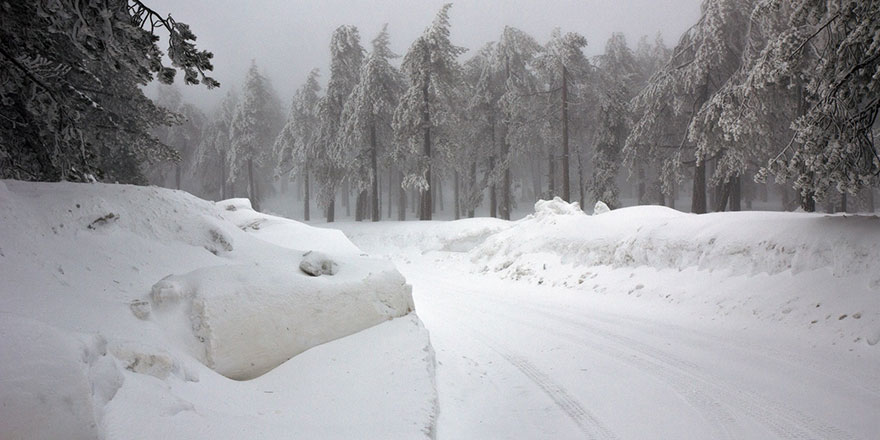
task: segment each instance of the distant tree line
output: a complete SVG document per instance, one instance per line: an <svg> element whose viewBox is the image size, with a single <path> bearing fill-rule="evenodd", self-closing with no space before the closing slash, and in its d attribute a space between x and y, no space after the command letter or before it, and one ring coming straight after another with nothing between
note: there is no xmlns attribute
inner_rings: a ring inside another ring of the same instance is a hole
<svg viewBox="0 0 880 440"><path fill-rule="evenodd" d="M6 26L34 26L29 20L61 20L40 7L3 5L17 19L3 18L3 111L2 176L26 179L78 179L91 174L101 180L149 181L219 199L247 194L257 208L270 193L297 191L305 220L312 218L311 205L319 206L328 221L334 221L338 203L357 220L416 217L425 221L449 205L454 218L473 217L478 207L497 217L509 219L517 204L555 196L584 205L597 199L618 208L624 195L633 203L674 205L686 193L693 213L748 209L754 200L765 199L770 179L782 195L783 208L813 211L823 202L827 210L874 209L873 188L877 186L880 162L874 140L880 103L880 1L754 0L703 0L701 17L670 50L661 39L641 38L632 49L622 34L612 34L600 56L585 57L586 38L576 33L556 30L544 44L519 29L505 26L498 38L470 54L452 42L449 21L450 5L446 5L402 57L390 51L387 28L383 28L366 50L355 26L341 26L331 35L329 75L323 88L316 68L294 95L286 111L267 79L253 63L240 90L231 90L210 117L184 102L174 87L162 87L155 105L141 98L123 103L105 98L94 107L80 97L104 96L71 82L39 86L71 76L53 71L103 59L87 53L62 60L38 58L39 49ZM167 84L168 69L159 65L152 30L163 22L150 21L150 10L133 6L117 11L120 20L145 37L124 52L137 68L127 85L141 84L155 74ZM171 22L173 61L185 70L187 83L217 84L204 74L211 56L192 47L194 36L180 23ZM130 112L136 101L150 110L127 119L111 117L99 124L76 112ZM46 32L50 42L72 39ZM24 129L23 121L41 121Z"/></svg>

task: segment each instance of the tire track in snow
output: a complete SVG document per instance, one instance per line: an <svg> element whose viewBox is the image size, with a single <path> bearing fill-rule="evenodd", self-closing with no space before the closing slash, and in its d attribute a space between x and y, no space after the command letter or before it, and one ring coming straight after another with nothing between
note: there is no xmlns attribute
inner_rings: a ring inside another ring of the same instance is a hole
<svg viewBox="0 0 880 440"><path fill-rule="evenodd" d="M556 328L552 331L516 316L505 314L506 319L521 325L538 330L549 331L552 335L562 337L580 346L587 347L594 352L598 351L613 360L630 365L642 372L649 374L670 385L673 391L700 413L707 421L713 432L712 439L737 439L742 437L736 420L718 399L713 397L711 390L703 384L695 381L689 376L673 369L640 356L638 357L609 345L598 344L581 336L560 331Z"/></svg>
<svg viewBox="0 0 880 440"><path fill-rule="evenodd" d="M641 355L673 368L677 371L654 364L672 375L683 375L687 382L698 384L701 388L721 397L727 402L734 402L733 407L741 410L762 423L781 438L792 439L826 439L833 440L856 439L853 435L837 427L828 425L781 402L761 397L754 393L728 385L723 382L700 373L698 368L692 363L677 357L637 340L596 327L586 322L562 316L557 309L552 314L536 306L524 305L522 306L550 318L566 322L632 350ZM579 340L583 343L588 343L581 336L567 335L567 337Z"/></svg>
<svg viewBox="0 0 880 440"><path fill-rule="evenodd" d="M616 440L620 438L599 419L588 410L583 407L581 403L548 375L536 367L525 358L503 348L491 337L471 326L459 319L459 325L469 331L475 338L498 354L543 391L579 428L591 440ZM467 312L459 307L446 305L461 312Z"/></svg>
<svg viewBox="0 0 880 440"><path fill-rule="evenodd" d="M524 358L506 353L498 352L502 357L518 369L527 377L541 388L581 429L589 438L599 440L613 440L619 438L592 414L581 406L579 402L569 394L549 377Z"/></svg>

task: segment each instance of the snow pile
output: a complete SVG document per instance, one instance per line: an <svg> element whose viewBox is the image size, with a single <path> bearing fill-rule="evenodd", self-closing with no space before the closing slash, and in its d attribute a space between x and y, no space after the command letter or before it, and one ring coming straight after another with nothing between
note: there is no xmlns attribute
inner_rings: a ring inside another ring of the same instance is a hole
<svg viewBox="0 0 880 440"><path fill-rule="evenodd" d="M812 334L819 344L845 342L874 346L880 343L880 226L877 216L851 216L798 213L736 212L695 215L657 206L640 206L609 211L601 215L570 214L566 209L553 209L560 214L537 212L485 240L468 254L476 271L537 285L566 286L601 295L624 292L624 296L667 305L687 304L687 310L713 320L735 315L748 321L785 322L792 328L823 329ZM738 318L728 322L744 322Z"/></svg>
<svg viewBox="0 0 880 440"><path fill-rule="evenodd" d="M575 215L584 214L577 202L568 203L559 197L554 197L553 200L540 200L535 203L535 216L541 218L550 217L556 215Z"/></svg>
<svg viewBox="0 0 880 440"><path fill-rule="evenodd" d="M840 277L852 274L877 274L875 281L880 287L880 220L875 216L828 216L824 215L766 212L739 212L698 215L686 214L660 206L641 206L618 209L596 216L578 215L579 208L574 203L567 209L556 207L549 211L545 206L556 202L538 202L535 213L506 230L492 236L471 252L472 260L488 271L517 271L520 263L534 255L551 256L563 263L578 266L610 265L616 267L648 266L659 269L670 268L728 269L735 274L779 273L790 270L795 273L828 267L834 276Z"/></svg>
<svg viewBox="0 0 880 440"><path fill-rule="evenodd" d="M267 438L296 436L315 438L352 437L345 432L385 438L389 432L407 438L427 436L434 419L433 355L426 332L414 314L409 286L391 263L367 257L340 233L254 212L245 199L211 203L179 191L121 185L0 182L0 407L0 438ZM301 271L302 262L330 263L331 270L316 277ZM373 409L370 421L361 415L366 401ZM339 406L348 396L357 396L360 402ZM264 392L268 383L280 394ZM354 347L352 337L365 347Z"/></svg>

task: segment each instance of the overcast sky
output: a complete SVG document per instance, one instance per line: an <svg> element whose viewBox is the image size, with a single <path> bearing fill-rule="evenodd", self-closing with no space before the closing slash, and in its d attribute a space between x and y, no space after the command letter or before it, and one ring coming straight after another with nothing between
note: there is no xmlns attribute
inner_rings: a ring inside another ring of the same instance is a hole
<svg viewBox="0 0 880 440"><path fill-rule="evenodd" d="M176 20L190 24L198 37L197 46L214 52L214 76L222 83L221 88L209 92L203 87L185 87L184 94L186 99L200 104L207 109L218 103L228 88L239 86L252 59L271 80L283 102L288 103L295 89L301 85L312 68L321 67L324 82L328 73L330 35L336 27L346 24L355 25L360 31L365 49L384 23L388 23L393 49L401 55L431 21L445 0L148 0L147 4L161 14L171 13ZM600 54L608 37L615 31L624 32L633 47L641 35L653 36L661 32L668 46L673 46L682 32L698 19L700 0L456 0L451 10L451 38L454 44L474 49L498 38L505 24L517 27L531 34L542 43L546 42L553 28L582 33L588 40L587 55Z"/></svg>

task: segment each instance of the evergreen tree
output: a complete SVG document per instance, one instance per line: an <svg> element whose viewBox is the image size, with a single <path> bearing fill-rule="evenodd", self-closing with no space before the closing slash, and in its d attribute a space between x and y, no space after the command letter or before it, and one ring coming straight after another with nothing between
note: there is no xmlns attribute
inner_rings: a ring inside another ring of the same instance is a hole
<svg viewBox="0 0 880 440"><path fill-rule="evenodd" d="M880 1L765 0L759 3L752 17L761 30L752 58L748 60L736 97L718 105L729 112L725 122L725 134L736 139L752 139L768 132L773 133L763 145L769 158L760 175L775 174L778 182L791 181L800 194L803 208L808 211L815 210L815 201L825 199L831 187L844 196L876 184L880 163L873 133L880 105L880 78L876 73L880 67L880 47L877 36L880 32ZM765 126L776 118L790 121L791 132L778 133ZM789 112L779 112L778 103L787 103Z"/></svg>
<svg viewBox="0 0 880 440"><path fill-rule="evenodd" d="M591 189L595 198L604 202L613 209L620 206L616 181L620 164L620 154L629 132L630 117L628 103L633 97L633 89L639 70L635 57L628 47L623 34L614 33L607 43L604 54L599 57L598 64L599 79L601 91L598 130L594 145L594 162Z"/></svg>
<svg viewBox="0 0 880 440"><path fill-rule="evenodd" d="M361 69L359 81L353 90L343 112L343 135L341 140L343 147L351 156L348 167L352 171L349 176L358 194L356 212L356 220L362 220L366 218L368 208L373 221L379 221L379 172L378 165L380 156L387 156L390 151L389 147L393 139L393 133L391 127L392 117L402 89L402 80L400 72L390 64L390 59L398 57L390 51L386 24L372 43L372 51L367 57ZM369 208L366 204L368 191L370 200ZM381 145L386 146L380 154L379 150Z"/></svg>
<svg viewBox="0 0 880 440"><path fill-rule="evenodd" d="M162 85L158 86L159 95L156 104L179 116L177 123L161 127L156 130L156 136L162 143L175 149L179 154L179 160L156 163L151 168L151 181L158 185L182 190L184 177L183 170L193 166L201 139L206 118L203 112L195 106L183 101L179 89L171 85ZM173 176L170 182L168 176L173 170Z"/></svg>
<svg viewBox="0 0 880 440"><path fill-rule="evenodd" d="M150 130L177 119L148 100L140 89L155 77L167 85L173 82L176 69L163 64L162 53L157 45L157 29L170 35L168 53L172 65L184 71L184 83L191 84L203 83L210 88L220 84L203 73L211 70L211 53L197 50L194 45L195 36L187 25L156 13L140 1L82 2L36 0L0 3L0 119L0 177L33 180L86 180L98 178L110 181L145 183L140 167L147 162L178 158L174 150L156 140Z"/></svg>
<svg viewBox="0 0 880 440"><path fill-rule="evenodd" d="M233 90L229 90L210 120L206 124L196 153L191 172L201 180L203 190L209 192L216 192L220 201L235 196L230 188L231 178L227 159L232 148L230 133L231 124L239 101L237 93Z"/></svg>
<svg viewBox="0 0 880 440"><path fill-rule="evenodd" d="M456 58L466 50L452 45L449 38L449 10L452 4L446 4L439 11L434 21L412 45L404 57L402 67L409 80L409 86L403 95L395 112L393 125L396 135L404 146L401 152L406 156L415 158L415 166L408 170L404 185L419 188L421 195L419 211L419 220L430 220L432 216L432 169L434 158L434 147L447 148L449 136L444 134L455 111L453 107L456 82L460 75L460 67Z"/></svg>
<svg viewBox="0 0 880 440"><path fill-rule="evenodd" d="M311 163L317 155L318 122L317 109L320 98L321 87L318 82L319 70L314 68L309 74L305 83L295 92L287 122L276 140L274 149L276 154L277 160L276 174L283 175L292 172L302 177L304 192L304 220L309 222L310 218L311 191L310 176Z"/></svg>
<svg viewBox="0 0 880 440"><path fill-rule="evenodd" d="M494 59L495 71L499 75L503 93L498 100L499 110L502 116L504 132L503 132L498 166L494 174L501 174L501 191L499 207L500 218L509 220L513 204L511 193L511 169L514 158L531 146L534 141L534 117L531 97L538 91L537 81L531 70L532 65L542 48L531 36L518 29L506 26L495 48Z"/></svg>
<svg viewBox="0 0 880 440"><path fill-rule="evenodd" d="M359 32L355 26L341 26L335 30L331 39L330 56L331 54L330 73L325 96L319 101L317 111L319 123L318 139L319 147L314 162L315 177L320 186L319 205L326 207L327 221L332 222L335 218L335 196L346 175L346 153L342 138L342 115L345 104L358 82L361 68L364 58L364 50L361 46Z"/></svg>
<svg viewBox="0 0 880 440"><path fill-rule="evenodd" d="M701 19L682 36L666 66L654 76L633 102L640 114L633 131L628 138L624 152L630 162L639 156L663 157L664 190L669 191L683 176L681 167L686 163L694 164L694 186L691 210L696 213L706 213L706 161L718 159L724 154L723 150L712 156L707 155L716 139L707 131L695 130L694 119L698 112L735 73L740 65L745 44L751 0L703 0ZM693 152L693 160L685 160L687 152ZM728 182L735 185L736 179ZM671 137L674 142L666 143Z"/></svg>
<svg viewBox="0 0 880 440"><path fill-rule="evenodd" d="M248 195L255 210L259 210L261 198L260 190L259 167L264 165L275 139L280 118L280 105L268 80L259 71L256 65L253 61L246 77L240 101L234 113L230 126L231 149L227 160L230 165L230 178L234 179L242 173L246 174L247 179Z"/></svg>
<svg viewBox="0 0 880 440"><path fill-rule="evenodd" d="M551 35L551 39L537 59L538 68L546 72L546 76L552 77L554 86L551 90L560 90L558 103L560 123L561 145L561 167L562 171L561 180L562 185L561 192L562 198L567 201L571 201L570 176L570 131L569 127L570 119L569 110L572 99L571 93L578 88L579 84L574 81L586 77L590 69L589 62L583 54L583 49L587 44L586 38L579 34L570 32L563 34L559 29L555 29ZM549 180L554 180L554 167L551 163Z"/></svg>
<svg viewBox="0 0 880 440"><path fill-rule="evenodd" d="M492 177L496 169L497 151L498 101L503 92L493 65L493 60L497 44L493 42L485 45L464 63L462 71L462 82L458 89L463 103L459 118L463 122L458 131L460 138L455 144L458 148L451 152L453 173L459 182L457 202L460 211L459 216L463 214L472 217L477 206L481 203L485 190L489 189L490 216L495 217L497 205L495 186L498 176ZM478 168L485 169L478 181Z"/></svg>

